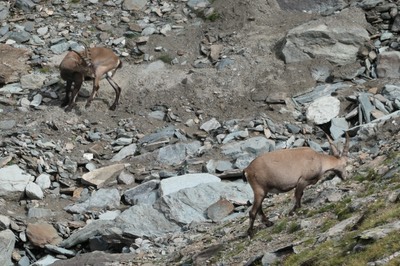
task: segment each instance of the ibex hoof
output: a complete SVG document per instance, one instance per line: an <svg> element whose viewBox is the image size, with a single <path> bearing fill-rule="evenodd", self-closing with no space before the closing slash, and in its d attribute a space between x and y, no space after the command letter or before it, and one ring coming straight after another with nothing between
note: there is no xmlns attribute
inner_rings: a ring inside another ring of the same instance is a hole
<svg viewBox="0 0 400 266"><path fill-rule="evenodd" d="M250 239L253 238L254 234L254 233L252 229L248 229L247 231L247 235Z"/></svg>
<svg viewBox="0 0 400 266"><path fill-rule="evenodd" d="M69 112L73 110L71 109L74 107L71 106L69 106L65 108L65 112Z"/></svg>
<svg viewBox="0 0 400 266"><path fill-rule="evenodd" d="M270 227L274 225L274 223L269 220L265 221L264 220L264 224L266 227Z"/></svg>
<svg viewBox="0 0 400 266"><path fill-rule="evenodd" d="M116 110L116 105L112 105L109 109L109 110L114 111Z"/></svg>

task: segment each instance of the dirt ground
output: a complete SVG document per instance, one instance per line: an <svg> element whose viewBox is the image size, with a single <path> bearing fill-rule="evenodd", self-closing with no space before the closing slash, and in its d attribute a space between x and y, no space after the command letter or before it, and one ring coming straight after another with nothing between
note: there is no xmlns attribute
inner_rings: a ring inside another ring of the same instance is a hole
<svg viewBox="0 0 400 266"><path fill-rule="evenodd" d="M151 37L144 49L153 53L155 47L162 46L166 52L154 55L155 59L166 55L187 63L174 65L165 64L161 67L153 66L146 62L135 64L137 58L123 58L124 67L116 73L115 79L122 88L121 104L115 112L109 111L108 107L113 100L114 92L107 82L103 81L99 93L90 110L83 109L85 98L79 98L78 108L67 114L59 109L60 100L50 101L48 110L32 113L32 121L44 120L67 121L75 116L80 120L86 119L113 128L120 119L133 118L140 132L147 133L162 125L155 121L149 121L146 115L152 108L167 107L184 121L195 116L201 110L203 119L214 117L222 121L231 119L251 117L260 113L266 113L273 118L286 119L275 111L283 107L289 109L294 108L288 100L287 105L269 106L259 100L268 97L286 99L312 87L316 82L312 80L309 70L309 62L287 66L277 56L275 48L289 30L319 15L296 11L281 10L275 1L215 1L213 5L220 17L214 22L206 21L199 25L195 23L187 25L182 32L175 32L167 36L156 35ZM206 43L210 39L214 40L213 44L223 44L223 55L234 60L234 64L228 66L221 70L212 67L194 68L192 64L199 55L199 47L202 42ZM59 84L58 90L60 97L63 93L63 84ZM177 51L183 51L183 56L177 56ZM91 82L87 82L86 87L90 90ZM292 119L289 113L287 119Z"/></svg>
<svg viewBox="0 0 400 266"><path fill-rule="evenodd" d="M78 121L87 120L105 127L114 128L120 119L133 119L139 132L146 134L165 124L147 118L146 114L151 110L159 108L168 108L184 122L188 119L197 117L200 112L204 120L214 117L221 121L251 117L264 112L273 119L281 121L292 120L291 111L295 110L290 97L309 90L316 84L310 73L310 67L316 62L304 62L287 65L279 58L278 48L286 33L291 29L307 21L320 17L319 14L300 11L306 7L293 4L288 8L287 1L263 0L229 1L214 1L212 5L218 15L216 21L204 20L199 24L197 19L189 20L183 31L172 31L168 36L153 35L142 49L155 57L152 62L140 61L138 57L132 56L122 58L124 65L117 73L114 79L122 89L120 105L115 112L107 110L114 99L114 92L109 84L103 80L97 97L88 111L84 109L85 97L78 98L78 108L67 114L59 107L64 94L64 82L60 81L53 89L57 91L59 99L48 101L45 110L25 114L10 112L6 113L23 125L34 125L49 121L57 121L62 129L65 121ZM193 63L201 54L199 50L201 44L206 46L210 44L223 44L222 56L231 59L235 62L220 70L210 65L203 68L194 68ZM177 58L180 64L153 64L156 60L163 57ZM265 98L274 99L286 99L286 105L266 105ZM62 55L53 57L51 66L56 76L58 75L57 67L62 58ZM127 47L135 47L134 40L127 39ZM86 82L84 87L91 91L91 82ZM163 47L163 52L155 52L155 47ZM282 107L290 112L278 112ZM287 9L282 11L278 2ZM125 28L117 30L122 34Z"/></svg>

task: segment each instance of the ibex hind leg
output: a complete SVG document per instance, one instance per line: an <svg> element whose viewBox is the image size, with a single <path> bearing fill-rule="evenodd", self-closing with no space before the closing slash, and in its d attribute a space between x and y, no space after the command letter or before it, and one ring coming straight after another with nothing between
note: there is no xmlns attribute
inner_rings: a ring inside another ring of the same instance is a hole
<svg viewBox="0 0 400 266"><path fill-rule="evenodd" d="M116 94L116 96L114 102L110 107L109 109L113 111L115 110L119 102L120 95L121 93L121 89L117 83L112 79L112 77L107 75L106 78L109 83L113 88Z"/></svg>
<svg viewBox="0 0 400 266"><path fill-rule="evenodd" d="M86 109L90 107L93 100L97 93L99 89L99 79L96 75L93 81L93 88L90 96L89 97L85 106Z"/></svg>
<svg viewBox="0 0 400 266"><path fill-rule="evenodd" d="M269 220L264 213L262 209L262 207L260 207L259 214L260 214L262 223L267 227L269 227L273 226L274 223Z"/></svg>
<svg viewBox="0 0 400 266"><path fill-rule="evenodd" d="M253 231L254 222L256 218L258 213L260 213L263 217L263 221L265 217L265 219L268 220L262 210L262 203L265 197L266 193L264 192L260 192L258 193L254 192L254 200L253 205L249 213L249 227L247 231L247 233L250 238L253 237L254 232Z"/></svg>

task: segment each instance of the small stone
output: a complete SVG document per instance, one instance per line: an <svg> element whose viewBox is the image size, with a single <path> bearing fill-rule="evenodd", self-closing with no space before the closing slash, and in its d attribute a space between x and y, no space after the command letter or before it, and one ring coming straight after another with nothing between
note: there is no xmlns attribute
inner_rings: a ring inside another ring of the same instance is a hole
<svg viewBox="0 0 400 266"><path fill-rule="evenodd" d="M388 196L388 200L390 203L394 203L399 202L400 198L400 191L399 189L395 191L394 191Z"/></svg>
<svg viewBox="0 0 400 266"><path fill-rule="evenodd" d="M122 184L129 185L135 182L135 179L133 175L125 171L122 171L118 176L117 180L118 182L118 183Z"/></svg>
<svg viewBox="0 0 400 266"><path fill-rule="evenodd" d="M42 173L36 178L35 183L42 189L46 189L50 188L51 184L51 182L50 175L46 173Z"/></svg>
<svg viewBox="0 0 400 266"><path fill-rule="evenodd" d="M52 211L48 209L38 208L29 208L28 213L28 217L31 218L41 218L48 217L53 215L53 213Z"/></svg>
<svg viewBox="0 0 400 266"><path fill-rule="evenodd" d="M25 190L25 192L28 198L32 199L36 199L40 200L43 199L44 195L42 190L40 187L40 186L33 182L29 182L26 187Z"/></svg>
<svg viewBox="0 0 400 266"><path fill-rule="evenodd" d="M105 181L119 173L125 168L125 164L114 164L116 165L112 165L96 169L90 172L83 175L82 178L82 182L85 184L96 186L98 188L99 188L103 185Z"/></svg>
<svg viewBox="0 0 400 266"><path fill-rule="evenodd" d="M340 110L340 102L337 98L330 96L326 96L318 99L311 103L307 110L306 115L308 120L312 121L316 124L318 125L326 123L330 121L330 120L338 115Z"/></svg>
<svg viewBox="0 0 400 266"><path fill-rule="evenodd" d="M212 119L204 123L200 126L200 129L205 130L203 131L210 132L212 130L219 129L217 128L221 127L221 125L215 118L212 118Z"/></svg>
<svg viewBox="0 0 400 266"><path fill-rule="evenodd" d="M0 231L7 229L10 227L11 221L9 217L2 215L0 215Z"/></svg>
<svg viewBox="0 0 400 266"><path fill-rule="evenodd" d="M125 146L131 144L133 140L132 138L127 138L121 137L123 138L119 138L112 143L112 145L123 146Z"/></svg>
<svg viewBox="0 0 400 266"><path fill-rule="evenodd" d="M34 245L42 248L47 244L51 244L56 245L60 243L62 239L58 234L54 227L50 224L44 223L35 223L37 224L28 223L26 231L29 241Z"/></svg>
<svg viewBox="0 0 400 266"><path fill-rule="evenodd" d="M301 128L296 125L290 124L286 124L286 127L290 133L294 134L298 134L300 132Z"/></svg>
<svg viewBox="0 0 400 266"><path fill-rule="evenodd" d="M41 36L46 35L48 32L48 26L43 26L45 27L41 27L37 29L37 33Z"/></svg>
<svg viewBox="0 0 400 266"><path fill-rule="evenodd" d="M16 121L14 120L4 120L0 121L0 130L7 130L11 129L16 125Z"/></svg>
<svg viewBox="0 0 400 266"><path fill-rule="evenodd" d="M207 216L212 220L215 222L221 220L233 212L234 208L234 205L229 201L225 199L220 199L220 200L213 204L207 208Z"/></svg>

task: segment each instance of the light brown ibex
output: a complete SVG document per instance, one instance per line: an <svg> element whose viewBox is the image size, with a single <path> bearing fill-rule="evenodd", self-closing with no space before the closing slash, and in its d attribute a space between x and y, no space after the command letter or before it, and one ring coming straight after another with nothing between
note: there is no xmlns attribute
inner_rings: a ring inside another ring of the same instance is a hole
<svg viewBox="0 0 400 266"><path fill-rule="evenodd" d="M67 111L71 111L75 103L79 91L85 78L93 79L93 88L90 97L89 97L85 106L87 108L89 107L99 88L99 81L104 76L115 91L116 95L114 102L109 109L114 111L118 105L121 89L116 82L112 79L117 69L122 67L122 63L118 56L109 48L101 47L88 48L84 42L80 42L85 45L85 51L79 52L70 49L62 61L59 66L61 78L66 81L66 95L61 106L63 107L68 106L64 109ZM72 84L74 85L72 90Z"/></svg>
<svg viewBox="0 0 400 266"><path fill-rule="evenodd" d="M261 214L262 222L267 226L272 226L273 224L266 216L262 209L262 202L268 193L280 193L287 192L295 188L295 204L289 214L293 214L293 212L301 206L301 199L305 188L310 185L316 184L326 171L332 171L336 174L343 180L347 178L346 167L348 159L347 156L349 148L349 137L346 131L346 141L341 155L338 150L334 145L331 138L327 135L333 155L321 154L308 147L273 151L259 156L250 163L248 167L243 170L243 178L249 182L254 194L254 200L253 205L249 213L250 223L247 233L251 238L253 234L253 227L257 214Z"/></svg>

